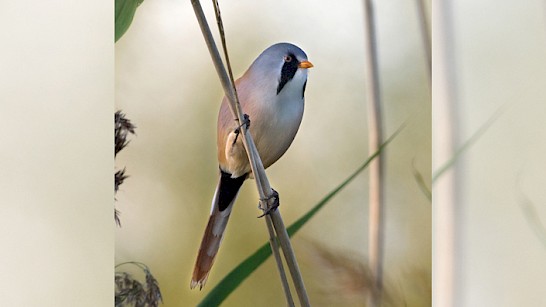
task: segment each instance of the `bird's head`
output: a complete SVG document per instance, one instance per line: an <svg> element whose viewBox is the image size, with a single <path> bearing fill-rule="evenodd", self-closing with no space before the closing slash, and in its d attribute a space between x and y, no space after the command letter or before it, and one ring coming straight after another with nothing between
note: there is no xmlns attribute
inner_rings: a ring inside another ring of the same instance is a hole
<svg viewBox="0 0 546 307"><path fill-rule="evenodd" d="M265 84L269 85L274 84L277 95L283 94L294 95L299 95L302 99L304 94L307 80L307 69L313 67L312 63L308 61L307 56L303 50L293 44L287 43L279 43L271 46L262 52L250 67L248 71L254 78L259 79L258 84Z"/></svg>

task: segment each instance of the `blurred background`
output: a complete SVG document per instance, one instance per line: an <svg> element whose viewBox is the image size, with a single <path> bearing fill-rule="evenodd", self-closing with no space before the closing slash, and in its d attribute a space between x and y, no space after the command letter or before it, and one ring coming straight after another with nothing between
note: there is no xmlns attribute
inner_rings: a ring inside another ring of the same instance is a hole
<svg viewBox="0 0 546 307"><path fill-rule="evenodd" d="M546 10L545 1L518 2L514 1L482 1L453 1L454 43L458 97L456 106L460 120L457 130L462 141L467 140L500 110L498 118L462 157L459 165L461 189L457 229L460 249L455 252L457 264L456 277L460 292L457 306L546 306L546 298L543 294L543 286L546 282L546 245L544 224L546 220L546 176L546 133L544 117L546 113Z"/></svg>
<svg viewBox="0 0 546 307"><path fill-rule="evenodd" d="M5 306L111 306L114 262L139 261L146 263L158 279L167 306L191 306L198 302L225 274L267 239L264 223L256 218L256 194L250 181L244 186L219 256L205 290L189 292L190 274L208 212L217 174L214 139L217 109L222 93L189 3L163 0L144 1L126 35L114 45L112 1L72 2L53 0L41 4L7 0L0 11L0 68L0 128L1 133L0 168L0 241L3 246L0 295ZM453 2L454 32L460 139L467 140L502 107L499 117L460 159L462 190L458 220L459 248L456 252L457 265L458 306L546 306L543 287L546 282L545 203L546 131L543 118L546 113L546 9L543 1L462 1ZM305 116L296 140L285 156L268 171L272 183L282 196L282 212L287 225L299 217L364 161L367 155L366 110L364 106L362 9L360 1L346 2L342 5L302 2L283 5L262 2L258 10L248 2L221 2L235 74L240 75L263 49L277 41L290 41L302 47L316 66L310 71ZM394 132L404 121L408 126L387 148L386 285L390 306L430 306L432 206L411 175L415 167L430 183L431 147L431 99L419 32L415 2L377 2L378 42L386 135ZM365 172L329 203L293 240L311 299L315 305L362 306L367 239L367 177ZM118 169L126 167L130 176L116 196L123 228L114 229L112 214L112 118L114 108L123 110L137 126L137 135L115 161ZM269 260L227 300L226 306L284 304L273 261ZM256 283L272 285L266 292ZM206 12L212 12L210 4L204 3Z"/></svg>
<svg viewBox="0 0 546 307"><path fill-rule="evenodd" d="M116 104L137 127L136 136L115 161L118 168L126 167L129 177L118 192L116 207L121 213L122 227L116 230L116 263L139 261L147 264L159 282L166 307L195 305L226 274L268 239L264 221L258 218L257 195L253 181L246 183L238 200L220 251L206 286L202 291L190 291L189 284L198 247L206 224L217 179L216 140L216 117L223 93L190 2L158 0L144 2L138 9L131 27L115 45ZM287 225L296 220L363 163L368 156L367 123L364 81L364 39L363 10L361 1L348 1L343 4L300 1L281 6L278 2L220 1L234 75L240 76L263 50L272 44L283 41L291 42L301 47L315 66L309 72L304 119L294 143L282 159L267 171L272 185L281 195L281 211ZM382 1L376 5L379 57L385 138L406 122L404 130L388 147L386 153L386 194L385 273L386 303L390 306L429 306L431 293L431 203L420 189L413 174L414 170L422 174L430 188L431 160L431 94L415 2ZM365 302L368 224L368 179L365 171L334 199L294 237L293 241L312 304L318 306L338 305L359 306ZM285 304L273 259L269 260L226 300L225 306L275 306ZM212 29L216 31L211 3L204 1L203 5ZM271 289L263 292L264 284Z"/></svg>

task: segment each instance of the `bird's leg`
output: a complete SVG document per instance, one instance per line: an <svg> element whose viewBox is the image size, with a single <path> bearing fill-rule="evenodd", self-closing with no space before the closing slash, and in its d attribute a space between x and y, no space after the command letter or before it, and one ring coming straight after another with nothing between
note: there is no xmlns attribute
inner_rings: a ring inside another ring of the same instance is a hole
<svg viewBox="0 0 546 307"><path fill-rule="evenodd" d="M269 215L272 211L276 210L280 205L280 200L278 192L276 190L272 189L272 194L268 197L261 200L266 202L268 207L264 209L261 205L262 201L257 207L264 211L265 212L261 215L257 217L260 218L266 216L264 215ZM273 201L272 202L272 203L269 202Z"/></svg>
<svg viewBox="0 0 546 307"><path fill-rule="evenodd" d="M235 144L240 133L240 128L245 125L246 125L246 129L249 129L250 125L250 120L249 115L245 114L244 115L243 123L234 130L235 135L236 135L234 140L232 144L233 145Z"/></svg>

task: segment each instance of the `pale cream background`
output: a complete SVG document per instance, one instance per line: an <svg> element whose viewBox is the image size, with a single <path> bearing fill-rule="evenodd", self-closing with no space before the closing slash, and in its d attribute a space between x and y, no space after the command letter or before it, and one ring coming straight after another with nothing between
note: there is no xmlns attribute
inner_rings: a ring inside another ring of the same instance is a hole
<svg viewBox="0 0 546 307"><path fill-rule="evenodd" d="M110 1L91 2L53 1L2 1L0 5L0 274L0 305L5 306L113 306L112 292L114 244L113 208L112 145L114 90L113 7Z"/></svg>
<svg viewBox="0 0 546 307"><path fill-rule="evenodd" d="M546 114L546 8L544 1L458 1L454 6L456 51L460 90L461 138L466 139L492 116L501 106L505 108L501 116L463 158L462 168L461 241L461 249L457 256L461 261L458 271L462 288L460 300L462 306L546 306L543 286L546 282L546 242L540 241L525 218L521 206L522 194L532 202L542 223L546 223L546 158L546 126L544 118Z"/></svg>

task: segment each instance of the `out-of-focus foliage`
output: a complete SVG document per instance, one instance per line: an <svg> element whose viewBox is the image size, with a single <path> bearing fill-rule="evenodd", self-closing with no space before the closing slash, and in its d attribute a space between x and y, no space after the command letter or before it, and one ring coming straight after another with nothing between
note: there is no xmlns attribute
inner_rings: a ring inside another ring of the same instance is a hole
<svg viewBox="0 0 546 307"><path fill-rule="evenodd" d="M152 274L147 266L141 263L130 262L126 264L133 264L143 270L145 274L145 282L144 284L137 280L130 274L126 272L116 272L115 277L115 306L120 307L130 305L137 307L157 307L162 300L162 296L160 291L158 282Z"/></svg>
<svg viewBox="0 0 546 307"><path fill-rule="evenodd" d="M519 202L520 206L523 213L527 221L529 226L543 246L546 247L546 228L540 217L540 215L534 203L524 194L520 191Z"/></svg>
<svg viewBox="0 0 546 307"><path fill-rule="evenodd" d="M136 126L132 124L130 120L126 118L124 114L120 111L116 111L114 121L115 119L115 124L114 128L115 136L114 140L115 142L115 153L114 151L115 156L124 148L128 145L129 141L126 139L129 134L135 134L135 130Z"/></svg>
<svg viewBox="0 0 546 307"><path fill-rule="evenodd" d="M114 120L114 157L116 157L119 152L127 146L129 142L127 138L129 134L135 134L135 130L136 126L133 125L129 119L125 118L125 114L120 111L116 111ZM120 186L128 176L125 173L125 167L123 169L116 171L114 177L114 194L118 192ZM115 208L114 213L115 222L119 226L121 226L120 216L119 211Z"/></svg>
<svg viewBox="0 0 546 307"><path fill-rule="evenodd" d="M470 148L490 127L499 117L501 115L504 108L499 108L480 128L457 149L453 157L449 160L437 170L434 171L432 178L433 184L442 174L453 166L464 152Z"/></svg>
<svg viewBox="0 0 546 307"><path fill-rule="evenodd" d="M145 285L144 285L127 272L116 272L115 277L115 306L118 307L130 305L137 307L157 307L160 301L162 303L162 297L157 280L151 273L149 269L145 264L137 262L126 262L115 267L125 264L132 264L140 268L145 274ZM135 134L135 128L137 127L130 122L121 111L116 111L114 121L115 136L114 140L115 156L130 143L127 139L128 134ZM114 193L118 192L120 186L127 177L125 173L125 168L115 172L114 181ZM119 211L114 208L114 218L117 225L121 227L121 222L119 216Z"/></svg>
<svg viewBox="0 0 546 307"><path fill-rule="evenodd" d="M132 23L137 7L145 0L115 0L115 42L117 42L124 34Z"/></svg>

